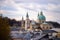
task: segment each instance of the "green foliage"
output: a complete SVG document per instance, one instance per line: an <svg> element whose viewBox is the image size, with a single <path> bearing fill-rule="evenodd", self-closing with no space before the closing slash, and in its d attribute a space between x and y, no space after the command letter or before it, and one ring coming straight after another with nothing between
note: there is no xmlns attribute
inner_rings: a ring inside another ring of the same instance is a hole
<svg viewBox="0 0 60 40"><path fill-rule="evenodd" d="M0 17L0 36L1 40L8 40L9 38L9 33L10 31L8 22L7 18L4 18Z"/></svg>

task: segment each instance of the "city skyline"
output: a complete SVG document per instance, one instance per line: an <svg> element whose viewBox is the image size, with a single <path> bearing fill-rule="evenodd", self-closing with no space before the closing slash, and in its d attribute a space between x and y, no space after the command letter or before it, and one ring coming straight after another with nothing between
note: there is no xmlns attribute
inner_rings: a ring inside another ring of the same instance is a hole
<svg viewBox="0 0 60 40"><path fill-rule="evenodd" d="M37 16L39 12L40 14L41 10L45 16L47 21L55 21L60 23L60 0L0 0L0 13L2 13L4 17L5 16L6 16L12 19L13 19L13 18L17 20L21 20L23 15L24 19L26 19L26 13L28 12L30 20L31 19L37 20Z"/></svg>

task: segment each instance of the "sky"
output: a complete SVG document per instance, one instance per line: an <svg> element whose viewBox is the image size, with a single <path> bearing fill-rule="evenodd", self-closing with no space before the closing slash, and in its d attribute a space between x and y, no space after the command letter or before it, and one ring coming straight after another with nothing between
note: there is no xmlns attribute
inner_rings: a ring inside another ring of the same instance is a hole
<svg viewBox="0 0 60 40"><path fill-rule="evenodd" d="M12 19L21 20L23 15L24 19L26 19L26 14L28 11L29 17L32 21L33 20L37 20L37 14L41 12L42 11L46 18L46 21L52 21L59 22L60 24L60 0L0 0L0 14L3 14L4 17L8 17Z"/></svg>

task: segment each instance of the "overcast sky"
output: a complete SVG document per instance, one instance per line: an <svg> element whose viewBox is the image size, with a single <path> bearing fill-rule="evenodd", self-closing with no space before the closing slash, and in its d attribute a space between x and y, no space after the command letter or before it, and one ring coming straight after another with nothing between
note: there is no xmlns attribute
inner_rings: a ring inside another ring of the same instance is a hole
<svg viewBox="0 0 60 40"><path fill-rule="evenodd" d="M6 16L12 19L13 19L13 18L17 20L21 20L22 15L23 16L25 20L26 17L26 13L28 12L29 16L30 19L37 20L37 14L41 12L42 11L45 16L47 21L55 21L60 23L60 0L0 0L0 13L2 13L4 17L5 16Z"/></svg>

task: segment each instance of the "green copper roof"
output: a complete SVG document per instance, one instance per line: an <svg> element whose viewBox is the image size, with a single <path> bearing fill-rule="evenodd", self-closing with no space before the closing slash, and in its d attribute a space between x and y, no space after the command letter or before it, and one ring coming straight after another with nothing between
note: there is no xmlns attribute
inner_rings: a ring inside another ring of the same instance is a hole
<svg viewBox="0 0 60 40"><path fill-rule="evenodd" d="M38 18L40 19L38 20L45 20L45 16L40 15Z"/></svg>
<svg viewBox="0 0 60 40"><path fill-rule="evenodd" d="M38 17L39 20L45 20L46 19L42 12L41 12L39 16Z"/></svg>

